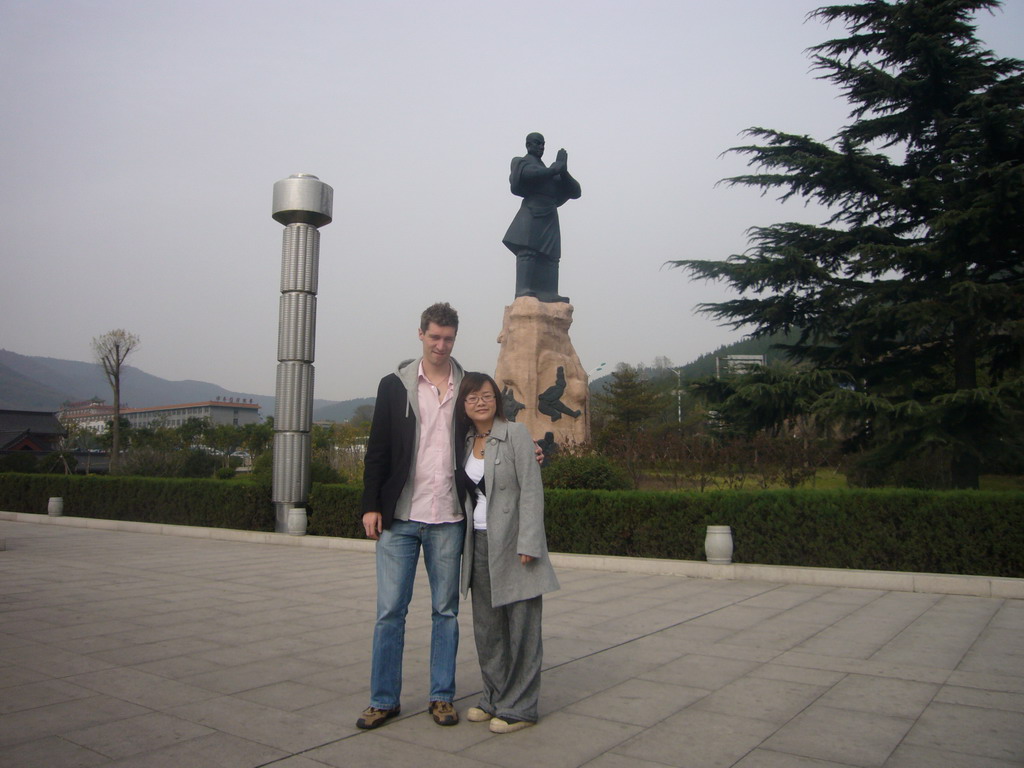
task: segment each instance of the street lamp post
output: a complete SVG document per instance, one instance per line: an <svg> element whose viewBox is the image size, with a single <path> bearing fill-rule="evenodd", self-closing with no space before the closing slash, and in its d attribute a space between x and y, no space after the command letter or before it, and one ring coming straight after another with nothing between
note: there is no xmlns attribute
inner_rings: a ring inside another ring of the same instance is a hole
<svg viewBox="0 0 1024 768"><path fill-rule="evenodd" d="M299 173L274 184L272 217L286 227L283 233L274 437L272 499L275 509L275 528L277 532L305 532L305 508L310 491L311 436L314 377L316 302L319 254L319 228L332 222L333 189L313 175ZM289 509L302 509L298 519L290 520Z"/></svg>
<svg viewBox="0 0 1024 768"><path fill-rule="evenodd" d="M682 420L681 415L681 368L672 369L677 376L677 388L676 392L677 398L677 415L678 423L681 425Z"/></svg>

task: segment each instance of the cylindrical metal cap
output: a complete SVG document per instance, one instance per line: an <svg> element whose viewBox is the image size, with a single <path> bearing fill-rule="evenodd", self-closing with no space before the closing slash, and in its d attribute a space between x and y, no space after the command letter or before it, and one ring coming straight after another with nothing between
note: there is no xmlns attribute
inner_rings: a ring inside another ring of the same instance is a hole
<svg viewBox="0 0 1024 768"><path fill-rule="evenodd" d="M275 183L273 191L273 218L281 224L306 223L318 228L332 222L333 204L333 188L319 180L314 174L298 173Z"/></svg>

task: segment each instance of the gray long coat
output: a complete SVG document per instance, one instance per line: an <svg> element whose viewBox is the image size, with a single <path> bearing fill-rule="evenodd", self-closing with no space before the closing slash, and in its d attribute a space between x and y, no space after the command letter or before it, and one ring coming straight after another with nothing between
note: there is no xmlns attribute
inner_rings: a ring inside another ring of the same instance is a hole
<svg viewBox="0 0 1024 768"><path fill-rule="evenodd" d="M495 607L531 598L560 588L548 556L543 514L544 500L539 466L536 460L535 446L526 427L518 423L495 420L485 446L485 485L487 500L488 561L491 583L492 603ZM464 496L467 520L461 579L462 594L466 595L470 586L474 551L472 516L475 496L465 489L460 489ZM520 553L536 558L525 565L520 562ZM469 454L471 437L467 437L465 456Z"/></svg>

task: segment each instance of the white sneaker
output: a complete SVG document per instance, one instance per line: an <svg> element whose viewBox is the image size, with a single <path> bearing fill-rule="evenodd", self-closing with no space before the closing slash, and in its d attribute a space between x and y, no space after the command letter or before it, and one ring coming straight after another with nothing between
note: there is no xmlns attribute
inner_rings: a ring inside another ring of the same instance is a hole
<svg viewBox="0 0 1024 768"><path fill-rule="evenodd" d="M466 719L471 722L485 722L492 719L493 715L478 707L470 707L466 713Z"/></svg>
<svg viewBox="0 0 1024 768"><path fill-rule="evenodd" d="M534 725L536 723L529 721L523 721L509 722L497 717L490 719L489 731L493 733L502 734L512 733Z"/></svg>

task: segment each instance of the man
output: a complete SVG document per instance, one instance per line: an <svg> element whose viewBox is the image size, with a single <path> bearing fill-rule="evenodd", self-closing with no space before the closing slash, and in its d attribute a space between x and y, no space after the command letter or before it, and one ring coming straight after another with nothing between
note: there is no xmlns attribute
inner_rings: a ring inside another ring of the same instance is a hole
<svg viewBox="0 0 1024 768"><path fill-rule="evenodd" d="M524 198L520 208L503 238L503 243L517 256L516 297L532 296L544 302L568 302L567 298L558 295L558 272L560 256L560 232L557 208L570 199L578 199L581 195L581 186L568 172L566 150L560 149L550 167L545 166L541 160L545 147L544 137L539 133L530 133L526 138L527 156L513 158L511 164L510 185L512 193Z"/></svg>
<svg viewBox="0 0 1024 768"><path fill-rule="evenodd" d="M459 570L466 522L454 489L453 474L456 453L452 432L453 406L464 370L451 356L458 329L458 313L446 302L429 306L421 316L419 332L423 357L402 364L379 384L364 464L363 525L367 537L376 540L377 618L373 636L370 705L356 722L358 728L373 729L399 714L406 614L412 593L419 552L422 547L431 593L432 616L429 711L437 725L450 726L459 722L453 703L455 688L455 660L458 643Z"/></svg>

